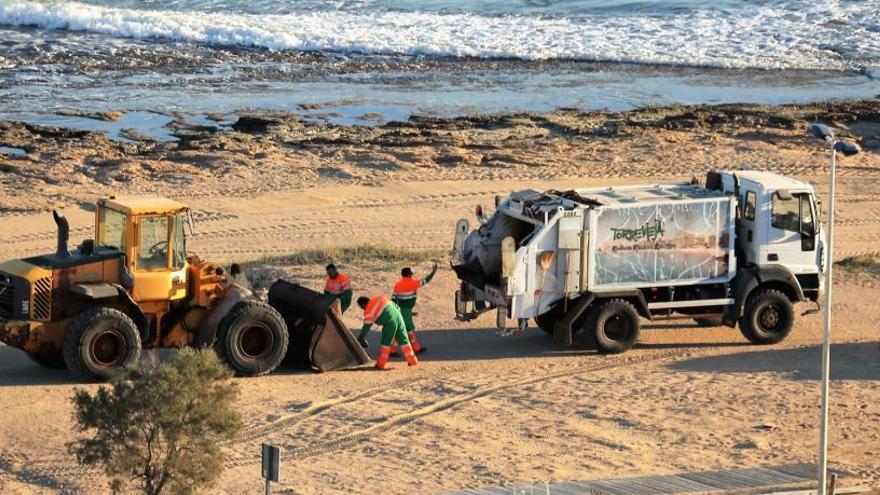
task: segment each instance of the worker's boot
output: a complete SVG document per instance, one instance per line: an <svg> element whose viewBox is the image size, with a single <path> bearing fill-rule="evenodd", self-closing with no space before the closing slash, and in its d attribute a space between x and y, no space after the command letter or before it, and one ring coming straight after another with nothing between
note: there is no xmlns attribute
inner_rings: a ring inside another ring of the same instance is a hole
<svg viewBox="0 0 880 495"><path fill-rule="evenodd" d="M387 366L390 355L390 346L381 346L379 351L379 355L376 361L375 368L382 370L387 369Z"/></svg>
<svg viewBox="0 0 880 495"><path fill-rule="evenodd" d="M401 347L403 353L407 361L408 366L412 367L418 365L418 360L413 349L411 345L408 344Z"/></svg>
<svg viewBox="0 0 880 495"><path fill-rule="evenodd" d="M396 338L392 343L390 349L390 355L391 357L395 357L399 356L399 351L398 353L399 347L399 343L398 345Z"/></svg>
<svg viewBox="0 0 880 495"><path fill-rule="evenodd" d="M426 351L428 348L421 346L417 339L416 333L414 331L408 333L408 337L414 351L416 355L418 355Z"/></svg>

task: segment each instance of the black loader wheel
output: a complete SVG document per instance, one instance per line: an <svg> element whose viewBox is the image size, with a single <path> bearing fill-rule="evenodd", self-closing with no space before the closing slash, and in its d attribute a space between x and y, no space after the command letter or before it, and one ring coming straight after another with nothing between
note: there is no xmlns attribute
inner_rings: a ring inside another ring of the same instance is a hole
<svg viewBox="0 0 880 495"><path fill-rule="evenodd" d="M599 352L616 354L624 352L634 346L638 338L640 330L640 324L638 312L633 305L623 299L613 299L601 303L590 311L584 328L589 336L588 340L590 344L594 345Z"/></svg>
<svg viewBox="0 0 880 495"><path fill-rule="evenodd" d="M785 339L791 331L794 323L794 311L793 304L785 294L780 291L772 289L757 290L748 297L743 315L739 320L739 326L742 333L751 343L764 345L778 343Z"/></svg>
<svg viewBox="0 0 880 495"><path fill-rule="evenodd" d="M234 306L219 324L216 347L219 354L239 376L254 376L269 373L276 369L285 357L289 342L288 329L281 315L272 307L262 302L253 300L243 300Z"/></svg>
<svg viewBox="0 0 880 495"><path fill-rule="evenodd" d="M126 367L134 366L138 361L141 349L140 335L135 324L128 315L117 309L106 307L95 307L82 312L72 320L65 333L63 345L63 357L68 368L81 379L91 381L106 380L122 373Z"/></svg>
<svg viewBox="0 0 880 495"><path fill-rule="evenodd" d="M34 353L26 352L26 355L34 362L46 368L55 369L62 369L66 367L62 351L45 351Z"/></svg>
<svg viewBox="0 0 880 495"><path fill-rule="evenodd" d="M701 318L694 318L695 323L701 327L714 327L722 325L722 317L703 317Z"/></svg>

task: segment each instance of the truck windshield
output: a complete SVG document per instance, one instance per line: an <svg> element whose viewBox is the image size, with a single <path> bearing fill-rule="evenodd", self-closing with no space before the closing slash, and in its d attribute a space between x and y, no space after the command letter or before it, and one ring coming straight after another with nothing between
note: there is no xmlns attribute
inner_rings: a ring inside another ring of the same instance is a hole
<svg viewBox="0 0 880 495"><path fill-rule="evenodd" d="M793 232L797 232L808 235L812 235L816 232L813 212L810 195L805 193L797 193L786 199L782 199L774 195L771 207L771 225L775 228Z"/></svg>
<svg viewBox="0 0 880 495"><path fill-rule="evenodd" d="M117 211L106 208L99 209L97 240L99 246L121 250L123 248L126 219L125 214Z"/></svg>
<svg viewBox="0 0 880 495"><path fill-rule="evenodd" d="M160 270L168 268L168 251L169 217L163 216L152 216L139 218L139 240L137 256L137 268L141 270Z"/></svg>

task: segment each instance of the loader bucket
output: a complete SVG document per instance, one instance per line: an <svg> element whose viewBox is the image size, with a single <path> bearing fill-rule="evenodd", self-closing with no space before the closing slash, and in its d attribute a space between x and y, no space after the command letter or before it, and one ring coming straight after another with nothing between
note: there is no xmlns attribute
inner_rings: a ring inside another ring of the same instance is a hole
<svg viewBox="0 0 880 495"><path fill-rule="evenodd" d="M334 298L283 280L278 280L269 288L268 303L279 312L286 321L291 336L285 363L289 366L312 367L322 371L328 371L356 367L372 361L342 321L338 308Z"/></svg>

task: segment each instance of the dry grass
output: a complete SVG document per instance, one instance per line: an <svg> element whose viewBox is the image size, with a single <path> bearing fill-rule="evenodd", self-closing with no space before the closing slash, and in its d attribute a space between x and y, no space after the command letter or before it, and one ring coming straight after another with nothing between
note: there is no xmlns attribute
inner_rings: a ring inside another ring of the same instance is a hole
<svg viewBox="0 0 880 495"><path fill-rule="evenodd" d="M381 264L390 263L410 262L414 263L442 259L448 254L445 250L437 249L418 250L368 245L359 245L350 247L306 249L282 255L268 256L246 262L246 266L286 265L297 266L333 263L347 264L356 263L377 263Z"/></svg>
<svg viewBox="0 0 880 495"><path fill-rule="evenodd" d="M871 253L857 256L849 257L835 263L835 265L847 272L856 273L863 273L880 274L880 253Z"/></svg>

